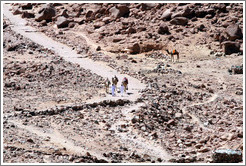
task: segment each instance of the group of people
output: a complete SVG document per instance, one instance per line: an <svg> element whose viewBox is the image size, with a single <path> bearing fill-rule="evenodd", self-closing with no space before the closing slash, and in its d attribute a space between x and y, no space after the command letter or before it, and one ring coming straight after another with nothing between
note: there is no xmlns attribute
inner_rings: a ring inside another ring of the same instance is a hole
<svg viewBox="0 0 246 166"><path fill-rule="evenodd" d="M116 96L115 92L116 94L117 92L117 85L119 81L117 77L116 78L116 74L113 78L112 76L112 81L111 90L112 96ZM127 91L125 90L128 90L128 79L125 77L124 77L121 83L120 90L121 96L123 96L123 93ZM108 90L111 83L109 79L107 78L106 77L105 83L105 87L106 93L109 93Z"/></svg>

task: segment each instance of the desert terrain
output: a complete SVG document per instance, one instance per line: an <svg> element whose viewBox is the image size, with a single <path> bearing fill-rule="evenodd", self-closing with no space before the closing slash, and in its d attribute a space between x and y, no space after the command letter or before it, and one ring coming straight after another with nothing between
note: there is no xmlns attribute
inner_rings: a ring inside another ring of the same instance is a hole
<svg viewBox="0 0 246 166"><path fill-rule="evenodd" d="M3 106L2 114L3 118L3 163L10 163L185 163L244 162L242 157L244 149L243 140L244 133L243 128L243 53L243 4L237 3L52 3L46 4L32 3L3 4ZM119 79L116 96L111 96L111 84L108 93L105 92L104 80L108 77L110 81L115 74ZM123 76L129 79L128 90L121 96L119 89ZM175 53L173 62L167 50L170 52L175 49L179 54L179 59ZM220 157L215 157L218 150L226 150Z"/></svg>

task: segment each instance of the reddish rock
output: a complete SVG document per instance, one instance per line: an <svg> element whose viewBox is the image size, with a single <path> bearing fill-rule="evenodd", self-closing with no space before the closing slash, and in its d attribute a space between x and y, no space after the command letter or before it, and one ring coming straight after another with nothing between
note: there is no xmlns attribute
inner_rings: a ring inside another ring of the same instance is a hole
<svg viewBox="0 0 246 166"><path fill-rule="evenodd" d="M211 151L211 149L207 147L205 147L201 149L197 152L203 153Z"/></svg>
<svg viewBox="0 0 246 166"><path fill-rule="evenodd" d="M58 28L61 28L68 27L68 25L70 22L68 19L63 16L61 16L57 18L56 24Z"/></svg>
<svg viewBox="0 0 246 166"><path fill-rule="evenodd" d="M22 11L18 8L14 8L16 9L13 9L13 15L15 15L22 14L24 12Z"/></svg>
<svg viewBox="0 0 246 166"><path fill-rule="evenodd" d="M166 24L162 24L159 26L158 33L159 34L169 34L169 30L167 25Z"/></svg>
<svg viewBox="0 0 246 166"><path fill-rule="evenodd" d="M167 9L162 15L160 19L163 20L167 20L171 19L172 14L171 9Z"/></svg>
<svg viewBox="0 0 246 166"><path fill-rule="evenodd" d="M226 34L228 35L229 39L229 40L233 41L237 39L242 39L243 37L242 31L240 27L238 25L234 24L235 25L231 25L226 28Z"/></svg>
<svg viewBox="0 0 246 166"><path fill-rule="evenodd" d="M171 24L178 25L186 25L188 23L188 19L184 17L175 17L177 18L173 18L170 22Z"/></svg>
<svg viewBox="0 0 246 166"><path fill-rule="evenodd" d="M56 11L54 7L50 4L45 4L38 13L35 18L36 21L40 21L44 20L48 21L46 20L52 20L52 16L53 18L56 14Z"/></svg>
<svg viewBox="0 0 246 166"><path fill-rule="evenodd" d="M227 55L229 55L233 53L237 53L240 52L240 44L237 42L230 41L226 41L222 43L223 47L223 52Z"/></svg>
<svg viewBox="0 0 246 166"><path fill-rule="evenodd" d="M129 12L130 12L128 7L124 5L118 5L120 6L116 7L115 6L110 9L109 11L114 18L125 17L129 16Z"/></svg>
<svg viewBox="0 0 246 166"><path fill-rule="evenodd" d="M134 45L130 47L130 53L132 54L136 54L140 53L141 49L140 45L137 43L134 44Z"/></svg>
<svg viewBox="0 0 246 166"><path fill-rule="evenodd" d="M20 5L23 10L29 10L33 8L33 4L31 3L24 3Z"/></svg>
<svg viewBox="0 0 246 166"><path fill-rule="evenodd" d="M23 18L34 18L36 16L34 14L26 11L24 11L21 16Z"/></svg>

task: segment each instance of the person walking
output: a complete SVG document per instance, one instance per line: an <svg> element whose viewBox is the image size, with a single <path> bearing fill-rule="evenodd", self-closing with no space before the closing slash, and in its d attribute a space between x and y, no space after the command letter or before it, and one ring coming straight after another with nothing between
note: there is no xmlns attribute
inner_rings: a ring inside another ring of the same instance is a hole
<svg viewBox="0 0 246 166"><path fill-rule="evenodd" d="M113 83L111 88L112 96L115 96L115 85Z"/></svg>
<svg viewBox="0 0 246 166"><path fill-rule="evenodd" d="M123 84L122 83L120 89L121 95L123 98L124 88Z"/></svg>

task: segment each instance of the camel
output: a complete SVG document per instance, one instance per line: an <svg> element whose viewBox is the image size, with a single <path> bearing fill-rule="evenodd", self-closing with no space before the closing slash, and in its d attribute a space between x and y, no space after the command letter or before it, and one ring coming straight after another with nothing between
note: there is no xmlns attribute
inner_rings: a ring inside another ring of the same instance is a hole
<svg viewBox="0 0 246 166"><path fill-rule="evenodd" d="M166 52L171 55L171 61L174 62L174 55L177 55L177 61L179 61L179 52L175 49L173 49L170 53L168 49L166 49Z"/></svg>
<svg viewBox="0 0 246 166"><path fill-rule="evenodd" d="M112 84L115 85L115 91L117 91L117 87L118 79L115 75L113 78L112 76Z"/></svg>
<svg viewBox="0 0 246 166"><path fill-rule="evenodd" d="M104 83L105 84L105 88L107 94L108 92L108 90L111 83L108 78L107 78Z"/></svg>

